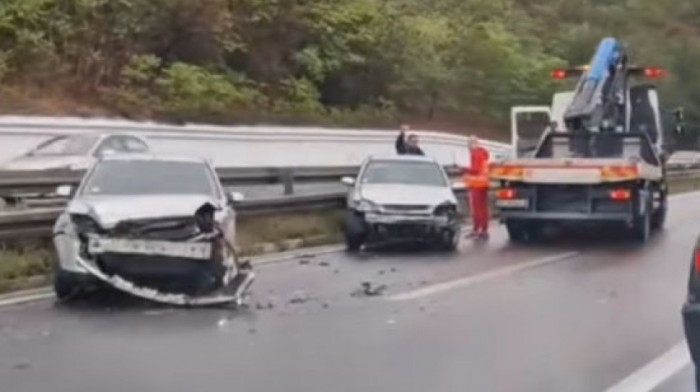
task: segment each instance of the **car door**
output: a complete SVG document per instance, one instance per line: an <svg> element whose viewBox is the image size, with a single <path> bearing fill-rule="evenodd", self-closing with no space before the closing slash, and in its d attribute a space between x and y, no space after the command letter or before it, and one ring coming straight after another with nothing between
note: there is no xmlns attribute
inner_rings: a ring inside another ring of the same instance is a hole
<svg viewBox="0 0 700 392"><path fill-rule="evenodd" d="M545 106L516 106L511 109L511 145L513 158L525 158L534 156L540 140L542 136L551 125L551 111L549 107Z"/></svg>

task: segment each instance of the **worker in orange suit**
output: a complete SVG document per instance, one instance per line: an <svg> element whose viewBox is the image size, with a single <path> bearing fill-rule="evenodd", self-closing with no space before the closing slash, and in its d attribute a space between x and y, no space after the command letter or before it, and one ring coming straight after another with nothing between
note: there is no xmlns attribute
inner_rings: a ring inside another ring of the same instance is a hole
<svg viewBox="0 0 700 392"><path fill-rule="evenodd" d="M469 138L468 144L470 152L471 164L465 171L464 182L469 191L471 208L473 219L473 230L469 237L480 239L488 239L489 211L488 206L489 202L488 197L489 180L488 176L489 154L487 150L481 146L477 138L473 136Z"/></svg>

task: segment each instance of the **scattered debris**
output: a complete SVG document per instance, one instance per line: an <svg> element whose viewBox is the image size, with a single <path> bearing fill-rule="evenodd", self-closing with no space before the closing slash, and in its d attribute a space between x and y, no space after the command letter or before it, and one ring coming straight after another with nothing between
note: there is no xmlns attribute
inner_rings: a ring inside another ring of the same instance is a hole
<svg viewBox="0 0 700 392"><path fill-rule="evenodd" d="M303 254L298 257L305 259L311 259L316 258L316 255L314 254Z"/></svg>
<svg viewBox="0 0 700 392"><path fill-rule="evenodd" d="M256 303L255 307L257 311L258 310L265 310L266 308L266 306L261 303Z"/></svg>
<svg viewBox="0 0 700 392"><path fill-rule="evenodd" d="M371 282L362 282L362 287L350 294L355 297L360 296L378 296L382 295L387 288L387 286L382 284L380 285L375 285Z"/></svg>
<svg viewBox="0 0 700 392"><path fill-rule="evenodd" d="M324 309L328 309L330 306L329 304L324 302L322 305L322 306Z"/></svg>
<svg viewBox="0 0 700 392"><path fill-rule="evenodd" d="M310 262L310 260L305 258L304 259L300 259L299 262L300 265L308 265Z"/></svg>
<svg viewBox="0 0 700 392"><path fill-rule="evenodd" d="M393 273L397 272L397 269L395 267L391 267L390 272Z"/></svg>
<svg viewBox="0 0 700 392"><path fill-rule="evenodd" d="M338 269L336 269L332 272L335 274L339 274L340 272L340 270Z"/></svg>
<svg viewBox="0 0 700 392"><path fill-rule="evenodd" d="M274 309L275 305L274 306L273 302L268 302L267 307L267 309Z"/></svg>
<svg viewBox="0 0 700 392"><path fill-rule="evenodd" d="M289 301L290 304L302 304L307 302L311 299L309 295L305 291L301 290L297 291L296 290Z"/></svg>
<svg viewBox="0 0 700 392"><path fill-rule="evenodd" d="M385 270L381 269L383 270L379 270L378 273L379 275L383 275L385 274Z"/></svg>
<svg viewBox="0 0 700 392"><path fill-rule="evenodd" d="M425 286L429 284L429 281L425 280L423 280L419 282L419 286Z"/></svg>
<svg viewBox="0 0 700 392"><path fill-rule="evenodd" d="M319 266L326 267L330 266L330 263L326 261L322 261L318 263Z"/></svg>

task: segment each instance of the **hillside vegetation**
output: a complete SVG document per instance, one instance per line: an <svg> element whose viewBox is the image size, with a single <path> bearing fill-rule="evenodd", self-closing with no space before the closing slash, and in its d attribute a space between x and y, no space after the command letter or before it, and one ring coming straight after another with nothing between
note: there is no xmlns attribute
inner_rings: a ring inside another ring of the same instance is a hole
<svg viewBox="0 0 700 392"><path fill-rule="evenodd" d="M97 0L1 0L0 9L0 112L64 114L97 113L191 121L310 123L346 125L390 125L409 118L427 122L449 118L464 123L503 124L511 104L546 104L557 85L550 80L551 67L587 62L600 38L610 35L624 39L638 62L668 67L669 75L662 83L665 107L683 104L690 114L700 115L700 82L696 60L700 60L700 2L689 0L632 0L611 2L600 0Z"/></svg>

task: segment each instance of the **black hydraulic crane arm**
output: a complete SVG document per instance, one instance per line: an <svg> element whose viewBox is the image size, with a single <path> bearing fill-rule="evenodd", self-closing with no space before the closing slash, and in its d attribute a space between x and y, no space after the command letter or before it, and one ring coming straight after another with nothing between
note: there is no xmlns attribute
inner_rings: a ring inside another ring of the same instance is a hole
<svg viewBox="0 0 700 392"><path fill-rule="evenodd" d="M564 113L563 119L567 130L572 133L591 132L627 132L629 121L629 78L635 76L643 76L654 78L661 76L663 71L658 68L644 68L629 66L628 57L622 44L614 38L605 38L599 44L589 65L572 69L558 69L553 72L553 77L560 79L572 76L580 77L571 103Z"/></svg>

